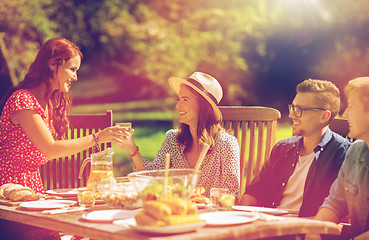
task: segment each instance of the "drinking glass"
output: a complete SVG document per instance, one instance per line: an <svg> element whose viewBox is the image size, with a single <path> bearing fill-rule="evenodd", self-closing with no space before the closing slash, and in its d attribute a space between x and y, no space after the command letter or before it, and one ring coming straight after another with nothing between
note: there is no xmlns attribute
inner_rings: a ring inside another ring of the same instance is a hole
<svg viewBox="0 0 369 240"><path fill-rule="evenodd" d="M80 206L85 207L93 207L95 204L95 189L93 188L83 187L79 187L81 188L77 188L77 192L78 202Z"/></svg>
<svg viewBox="0 0 369 240"><path fill-rule="evenodd" d="M229 189L221 188L211 188L210 191L210 199L213 206L213 208L220 210L228 210L232 208L232 207L235 203L235 195L229 193Z"/></svg>
<svg viewBox="0 0 369 240"><path fill-rule="evenodd" d="M124 128L126 133L125 136L127 136L127 133L130 134L132 126L132 123L130 122L120 122L122 123L117 123L114 125Z"/></svg>

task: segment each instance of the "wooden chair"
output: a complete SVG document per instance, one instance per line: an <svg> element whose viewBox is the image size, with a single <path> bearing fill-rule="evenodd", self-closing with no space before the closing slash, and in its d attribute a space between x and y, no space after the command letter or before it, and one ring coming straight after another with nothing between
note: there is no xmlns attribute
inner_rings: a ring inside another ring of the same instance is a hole
<svg viewBox="0 0 369 240"><path fill-rule="evenodd" d="M90 169L87 165L84 171L82 179L78 179L79 170L84 159L90 156L92 152L92 148L90 148L74 155L69 156L52 160L40 167L41 176L46 190L61 188L73 188L86 185ZM73 139L89 135L98 131L106 127L112 126L112 111L107 109L106 114L96 115L70 115L69 118L71 125L71 129L68 134L68 138ZM111 143L109 143L100 145L101 150L111 146Z"/></svg>
<svg viewBox="0 0 369 240"><path fill-rule="evenodd" d="M348 137L349 129L349 125L347 120L345 119L336 118L330 123L329 128L336 133L348 139L349 139L352 143L355 139Z"/></svg>
<svg viewBox="0 0 369 240"><path fill-rule="evenodd" d="M223 125L227 131L238 139L240 148L240 162L241 196L245 190L247 185L251 182L252 178L258 174L262 167L264 161L268 159L272 148L274 146L276 139L277 120L282 117L280 113L277 109L267 107L247 106L221 106L219 108L223 116Z"/></svg>

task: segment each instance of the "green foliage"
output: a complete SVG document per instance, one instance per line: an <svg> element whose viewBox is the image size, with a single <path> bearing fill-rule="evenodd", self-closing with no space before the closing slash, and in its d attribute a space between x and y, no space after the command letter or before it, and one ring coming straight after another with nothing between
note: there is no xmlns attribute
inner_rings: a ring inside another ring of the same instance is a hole
<svg viewBox="0 0 369 240"><path fill-rule="evenodd" d="M0 32L5 32L5 41L11 60L9 64L14 70L19 80L23 79L25 74L28 69L29 65L34 59L37 52L41 44L47 39L54 36L58 36L55 30L56 24L49 20L48 9L48 5L52 2L49 0L39 0L35 1L19 0L2 0L0 3Z"/></svg>
<svg viewBox="0 0 369 240"><path fill-rule="evenodd" d="M341 87L351 78L369 73L364 64L369 58L367 31L369 6L366 0L356 0L354 5L350 0L285 0L281 1L269 0L186 0L163 1L159 0L42 0L1 0L0 5L0 31L6 33L5 41L11 56L11 66L15 69L18 78L22 79L39 46L48 38L62 36L80 45L85 56L83 67L92 74L81 74L81 80L87 82L93 73L101 79L108 78L119 85L128 85L139 98L150 97L160 98L167 95L168 89L167 78L174 75L185 78L192 72L196 70L208 72L220 80L224 90L223 104L241 105L254 104L278 107L285 105L284 99L290 100L295 86L305 78L312 77L332 80ZM109 96L115 89L111 87L100 93ZM275 96L271 100L268 96ZM159 90L153 91L156 86Z"/></svg>

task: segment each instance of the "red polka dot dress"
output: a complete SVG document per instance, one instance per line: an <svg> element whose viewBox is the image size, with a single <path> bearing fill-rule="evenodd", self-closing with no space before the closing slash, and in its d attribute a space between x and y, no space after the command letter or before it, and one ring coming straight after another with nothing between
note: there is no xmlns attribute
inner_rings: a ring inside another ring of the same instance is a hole
<svg viewBox="0 0 369 240"><path fill-rule="evenodd" d="M47 157L41 153L37 147L33 143L19 125L15 125L10 122L11 115L16 111L26 109L33 110L40 115L45 122L50 131L52 131L49 125L46 121L47 116L44 110L33 95L27 89L22 89L13 93L8 100L0 117L0 185L7 183L17 183L31 188L36 192L44 193L44 188L39 170L39 166L44 164L50 160Z"/></svg>

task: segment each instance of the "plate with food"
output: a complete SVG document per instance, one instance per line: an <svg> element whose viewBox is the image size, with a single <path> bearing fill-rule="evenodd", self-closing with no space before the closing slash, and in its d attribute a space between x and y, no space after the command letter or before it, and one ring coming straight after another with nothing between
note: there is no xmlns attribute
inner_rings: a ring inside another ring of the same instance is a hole
<svg viewBox="0 0 369 240"><path fill-rule="evenodd" d="M70 200L69 200L41 200L37 201L22 202L20 205L20 206L26 208L30 210L46 210L62 208L74 205L78 202Z"/></svg>
<svg viewBox="0 0 369 240"><path fill-rule="evenodd" d="M75 188L62 188L60 189L51 189L46 191L47 194L59 196L64 197L77 197L77 189Z"/></svg>
<svg viewBox="0 0 369 240"><path fill-rule="evenodd" d="M199 209L205 208L209 206L210 206L210 200L207 196L203 195L205 192L205 188L200 186L196 186L194 191L192 195L191 196L191 202Z"/></svg>
<svg viewBox="0 0 369 240"><path fill-rule="evenodd" d="M200 219L204 220L209 226L218 226L235 225L249 223L254 221L258 219L259 215L256 213L247 212L225 211L221 211L217 212L211 212L203 213L199 215Z"/></svg>
<svg viewBox="0 0 369 240"><path fill-rule="evenodd" d="M111 210L99 210L90 212L82 215L81 218L84 220L94 222L111 222L115 220L121 220L125 219L130 218L137 214L137 210L114 209L109 209Z"/></svg>
<svg viewBox="0 0 369 240"><path fill-rule="evenodd" d="M195 206L199 209L205 209L206 207L210 207L210 204L204 204L198 203L194 203Z"/></svg>
<svg viewBox="0 0 369 240"><path fill-rule="evenodd" d="M289 211L284 209L272 208L263 207L249 206L245 206L238 205L231 207L235 210L240 211L253 212L264 213L274 215L284 215L289 213Z"/></svg>
<svg viewBox="0 0 369 240"><path fill-rule="evenodd" d="M176 225L162 226L153 226L137 225L137 224L134 218L129 218L131 219L121 220L117 220L113 222L115 224L120 226L129 227L141 232L160 234L176 234L190 232L196 231L198 229L205 226L207 222L203 221L194 223Z"/></svg>

